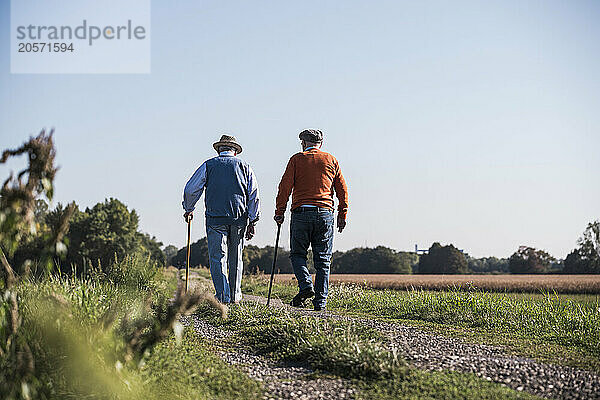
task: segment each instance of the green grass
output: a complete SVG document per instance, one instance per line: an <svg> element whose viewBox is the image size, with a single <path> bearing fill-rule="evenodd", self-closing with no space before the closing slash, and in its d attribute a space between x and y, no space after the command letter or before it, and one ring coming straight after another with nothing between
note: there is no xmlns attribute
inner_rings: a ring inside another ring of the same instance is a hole
<svg viewBox="0 0 600 400"><path fill-rule="evenodd" d="M312 317L291 315L285 310L270 308L256 304L243 304L231 307L228 319L224 320L212 309L206 306L199 307L197 315L222 328L235 331L236 335L230 339L234 343L242 343L257 352L281 361L305 362L320 374L337 376L348 379L359 389L361 398L368 399L459 399L470 398L493 399L503 398L512 399L527 399L535 397L514 391L497 384L485 381L470 374L427 372L410 367L398 354L387 350L382 336L376 331L355 322L318 319Z"/></svg>
<svg viewBox="0 0 600 400"><path fill-rule="evenodd" d="M248 275L243 277L242 282L242 290L244 294L250 294L264 296L266 297L268 293L268 276L256 275ZM294 296L298 293L298 289L296 285L291 283L273 283L272 297L282 300L285 304L289 303Z"/></svg>
<svg viewBox="0 0 600 400"><path fill-rule="evenodd" d="M209 345L191 331L185 330L181 339L172 334L140 354L131 351L129 340L156 328L161 315L165 314L176 289L176 277L174 273L167 274L141 259L125 259L108 274L97 273L84 279L54 276L36 281L25 280L18 284L19 312L22 322L18 339L29 346L32 356L32 371L26 377L26 386L11 384L21 378L12 361L0 354L0 398L9 399L31 398L36 399L133 399L148 400L170 398L185 399L255 399L263 396L260 385L213 354ZM8 327L4 304L0 299L0 333Z"/></svg>
<svg viewBox="0 0 600 400"><path fill-rule="evenodd" d="M361 382L357 385L362 389L358 398L366 400L425 399L437 400L442 399L448 400L469 399L495 400L502 399L538 399L540 398L524 393L515 391L478 378L473 375L453 372L426 372L415 369L411 369L407 375L400 377L395 376L389 379L382 379L370 382Z"/></svg>
<svg viewBox="0 0 600 400"><path fill-rule="evenodd" d="M193 268L189 271L198 273L198 275L206 279L211 280L210 270L207 268ZM181 270L183 271L184 274L185 272L185 270Z"/></svg>
<svg viewBox="0 0 600 400"><path fill-rule="evenodd" d="M327 308L350 314L397 321L420 326L424 329L442 334L462 337L471 341L505 346L508 352L524 356L533 357L545 362L552 362L600 372L600 302L597 296L566 296L554 294L516 294L451 291L405 291L366 289L358 286L342 284L331 286ZM245 278L244 292L265 295L267 288L265 280L257 277ZM275 296L287 302L297 291L293 285L277 284L273 290Z"/></svg>
<svg viewBox="0 0 600 400"><path fill-rule="evenodd" d="M515 299L528 300L542 300L546 298L550 295L554 297L558 297L565 300L570 300L578 302L582 304L591 305L596 304L600 302L600 295L596 294L572 294L558 293L546 292L524 293L516 293L508 292L504 294Z"/></svg>
<svg viewBox="0 0 600 400"><path fill-rule="evenodd" d="M198 335L194 334L191 330L187 330L182 339L181 344L177 344L173 337L166 341L159 344L154 350L152 355L140 371L149 392L157 399L257 399L262 397L262 390L259 383L248 378L245 374L223 362L219 357L212 352L210 346L200 341Z"/></svg>

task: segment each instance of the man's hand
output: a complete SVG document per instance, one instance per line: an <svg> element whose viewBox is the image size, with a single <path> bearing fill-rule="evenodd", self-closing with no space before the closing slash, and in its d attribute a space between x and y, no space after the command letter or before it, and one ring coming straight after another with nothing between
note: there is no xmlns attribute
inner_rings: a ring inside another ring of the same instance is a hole
<svg viewBox="0 0 600 400"><path fill-rule="evenodd" d="M255 224L251 223L247 226L246 231L245 238L246 240L250 240L254 237L255 233Z"/></svg>
<svg viewBox="0 0 600 400"><path fill-rule="evenodd" d="M338 215L337 222L338 232L341 233L344 229L346 226L346 222L345 218Z"/></svg>
<svg viewBox="0 0 600 400"><path fill-rule="evenodd" d="M185 212L183 215L184 219L186 223L191 222L193 218L193 212Z"/></svg>
<svg viewBox="0 0 600 400"><path fill-rule="evenodd" d="M284 220L284 215L275 215L274 218L275 222L279 225L283 224Z"/></svg>

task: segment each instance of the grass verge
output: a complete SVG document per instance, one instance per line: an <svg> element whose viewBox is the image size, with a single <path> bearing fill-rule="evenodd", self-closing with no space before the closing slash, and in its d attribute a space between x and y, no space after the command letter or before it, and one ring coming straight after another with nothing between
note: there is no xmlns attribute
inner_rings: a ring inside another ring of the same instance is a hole
<svg viewBox="0 0 600 400"><path fill-rule="evenodd" d="M549 293L527 295L521 294L491 293L479 291L464 292L460 291L432 292L418 290L404 291L367 289L356 285L331 285L328 303L328 309L355 315L391 320L420 326L426 330L446 335L461 337L470 341L503 346L511 353L534 358L544 362L551 362L600 372L600 303L597 298L581 297L567 297ZM260 277L247 277L244 284L245 293L265 295L268 283ZM287 302L297 292L293 285L275 284L273 291L275 296Z"/></svg>

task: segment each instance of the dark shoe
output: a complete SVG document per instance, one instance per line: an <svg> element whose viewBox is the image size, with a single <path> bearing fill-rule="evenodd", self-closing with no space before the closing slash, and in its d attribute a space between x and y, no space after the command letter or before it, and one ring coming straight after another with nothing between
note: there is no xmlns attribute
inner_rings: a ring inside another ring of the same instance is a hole
<svg viewBox="0 0 600 400"><path fill-rule="evenodd" d="M292 300L290 304L294 307L301 307L306 299L313 297L315 294L314 289L310 288L299 292Z"/></svg>
<svg viewBox="0 0 600 400"><path fill-rule="evenodd" d="M314 305L314 311L325 311L326 309L326 307L324 306Z"/></svg>

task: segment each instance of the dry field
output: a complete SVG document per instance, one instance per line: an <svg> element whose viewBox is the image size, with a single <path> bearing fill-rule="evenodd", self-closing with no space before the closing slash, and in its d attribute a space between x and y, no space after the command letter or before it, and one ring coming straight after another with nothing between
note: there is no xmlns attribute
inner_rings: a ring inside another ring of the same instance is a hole
<svg viewBox="0 0 600 400"><path fill-rule="evenodd" d="M431 290L445 290L454 288L464 290L477 289L498 292L535 292L554 291L567 294L600 294L600 275L410 275L376 274L365 275L361 274L331 274L330 283L353 283L376 289L408 289L415 288ZM295 281L294 274L283 274L277 276L277 282L285 283Z"/></svg>

